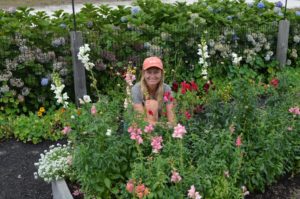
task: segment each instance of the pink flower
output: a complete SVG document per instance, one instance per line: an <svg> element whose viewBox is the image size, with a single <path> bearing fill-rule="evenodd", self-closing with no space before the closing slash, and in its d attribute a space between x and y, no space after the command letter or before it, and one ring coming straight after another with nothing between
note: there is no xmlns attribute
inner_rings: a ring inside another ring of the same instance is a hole
<svg viewBox="0 0 300 199"><path fill-rule="evenodd" d="M190 190L188 190L188 197L192 199L201 199L202 198L200 194L199 193L198 191L197 193L193 184L190 188Z"/></svg>
<svg viewBox="0 0 300 199"><path fill-rule="evenodd" d="M130 193L132 193L134 189L134 182L132 179L128 181L126 185L126 190Z"/></svg>
<svg viewBox="0 0 300 199"><path fill-rule="evenodd" d="M71 131L71 127L69 126L65 126L63 130L62 129L62 133L65 135L67 134Z"/></svg>
<svg viewBox="0 0 300 199"><path fill-rule="evenodd" d="M182 178L181 177L178 172L174 171L172 171L171 182L177 183L181 181Z"/></svg>
<svg viewBox="0 0 300 199"><path fill-rule="evenodd" d="M288 131L292 131L293 129L294 128L290 126L288 127L287 128Z"/></svg>
<svg viewBox="0 0 300 199"><path fill-rule="evenodd" d="M78 189L77 189L71 194L74 196L78 196L82 194L82 192Z"/></svg>
<svg viewBox="0 0 300 199"><path fill-rule="evenodd" d="M96 115L97 112L96 107L95 105L92 105L91 110L90 110L92 115Z"/></svg>
<svg viewBox="0 0 300 199"><path fill-rule="evenodd" d="M153 148L153 153L159 153L160 149L162 149L162 145L161 144L163 141L162 136L156 136L158 137L153 137L151 142L152 150Z"/></svg>
<svg viewBox="0 0 300 199"><path fill-rule="evenodd" d="M165 103L166 102L170 102L168 101L173 102L174 101L174 97L173 99L172 95L170 91L166 92L165 91L163 98Z"/></svg>
<svg viewBox="0 0 300 199"><path fill-rule="evenodd" d="M300 110L298 106L294 107L293 107L289 109L289 112L296 115L300 115Z"/></svg>
<svg viewBox="0 0 300 199"><path fill-rule="evenodd" d="M239 147L242 145L241 136L239 135L236 140L236 146Z"/></svg>
<svg viewBox="0 0 300 199"><path fill-rule="evenodd" d="M133 84L133 82L136 78L134 74L127 72L125 75L125 81L126 81L128 85L132 86Z"/></svg>
<svg viewBox="0 0 300 199"><path fill-rule="evenodd" d="M131 126L131 127L128 128L128 132L130 133L130 139L135 140L136 140L138 144L144 143L143 142L143 140L141 136L142 134L142 132L140 128L136 128Z"/></svg>
<svg viewBox="0 0 300 199"><path fill-rule="evenodd" d="M187 133L185 127L179 124L175 127L174 126L174 131L172 135L173 138L178 138L182 139L184 134Z"/></svg>
<svg viewBox="0 0 300 199"><path fill-rule="evenodd" d="M145 125L144 132L149 133L151 133L154 129L153 125L151 124L150 124L146 126Z"/></svg>

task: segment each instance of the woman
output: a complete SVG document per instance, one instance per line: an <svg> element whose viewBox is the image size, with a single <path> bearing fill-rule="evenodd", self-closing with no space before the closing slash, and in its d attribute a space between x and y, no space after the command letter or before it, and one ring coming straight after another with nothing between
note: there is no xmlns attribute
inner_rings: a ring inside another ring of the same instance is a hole
<svg viewBox="0 0 300 199"><path fill-rule="evenodd" d="M136 83L132 88L132 94L133 108L139 113L143 115L145 114L145 120L151 124L155 125L158 121L162 113L162 110L165 104L166 107L166 114L169 124L174 125L175 123L175 118L173 108L173 99L171 95L171 87L164 83L164 75L163 64L160 58L156 57L149 57L144 60L140 82Z"/></svg>

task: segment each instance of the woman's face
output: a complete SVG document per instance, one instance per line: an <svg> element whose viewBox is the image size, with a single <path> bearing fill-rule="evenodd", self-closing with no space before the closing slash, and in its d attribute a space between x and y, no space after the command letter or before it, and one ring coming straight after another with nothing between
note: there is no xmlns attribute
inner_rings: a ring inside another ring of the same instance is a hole
<svg viewBox="0 0 300 199"><path fill-rule="evenodd" d="M150 87L157 86L160 82L162 78L162 70L158 68L154 67L153 67L151 68L150 68L144 71L144 78L146 82L146 84Z"/></svg>

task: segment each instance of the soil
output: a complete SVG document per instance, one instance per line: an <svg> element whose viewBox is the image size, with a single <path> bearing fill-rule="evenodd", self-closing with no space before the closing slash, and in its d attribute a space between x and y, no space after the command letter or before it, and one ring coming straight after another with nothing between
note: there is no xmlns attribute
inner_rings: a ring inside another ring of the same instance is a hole
<svg viewBox="0 0 300 199"><path fill-rule="evenodd" d="M45 141L39 144L34 145L29 143L25 144L12 139L4 141L0 141L0 199L52 199L52 195L51 184L46 183L40 179L35 180L33 174L36 170L34 163L38 161L40 155L44 150L48 150L50 145L55 144L55 142ZM288 175L282 178L275 184L266 189L265 193L252 193L245 198L248 199L300 199L300 173L292 178ZM61 143L65 143L64 139L63 141L58 141Z"/></svg>
<svg viewBox="0 0 300 199"><path fill-rule="evenodd" d="M39 144L27 144L12 139L4 141L0 141L0 199L52 199L52 194L51 185L45 182L40 179L34 179L33 173L37 171L36 166L35 168L34 163L38 161L40 155L44 150L48 150L50 145L55 144L55 142L46 141ZM61 143L65 141L60 141Z"/></svg>

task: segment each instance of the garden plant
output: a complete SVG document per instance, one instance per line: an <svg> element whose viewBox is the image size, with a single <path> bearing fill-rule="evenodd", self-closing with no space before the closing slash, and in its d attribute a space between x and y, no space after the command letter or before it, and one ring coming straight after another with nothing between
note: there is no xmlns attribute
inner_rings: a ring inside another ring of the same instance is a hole
<svg viewBox="0 0 300 199"><path fill-rule="evenodd" d="M77 29L83 32L84 44L79 50L78 57L86 69L88 93L80 99L74 99L69 32L73 28L71 15L58 10L51 18L43 12L31 13L31 8L19 8L14 11L0 11L1 23L0 48L0 138L14 137L21 141L37 143L45 139L56 140L66 137L70 144L63 146L54 146L43 154L37 164L37 176L48 182L63 178L81 187L73 192L74 196L89 198L201 198L223 199L243 198L255 191L262 191L283 175L298 174L300 167L300 115L300 63L298 57L300 49L300 11L288 10L285 16L292 22L286 66L281 67L275 57L278 22L284 18L282 2L274 3L258 1L250 5L242 1L201 1L189 5L185 3L165 4L158 0L137 0L132 8L120 6L114 9L102 5L98 7L88 3L77 15ZM136 115L131 104L131 85L140 75L139 67L144 57L152 55L163 57L165 72L165 81L172 86L172 93L165 93L163 102L174 101L177 121L175 126L167 125L164 115L158 124L153 127Z"/></svg>

